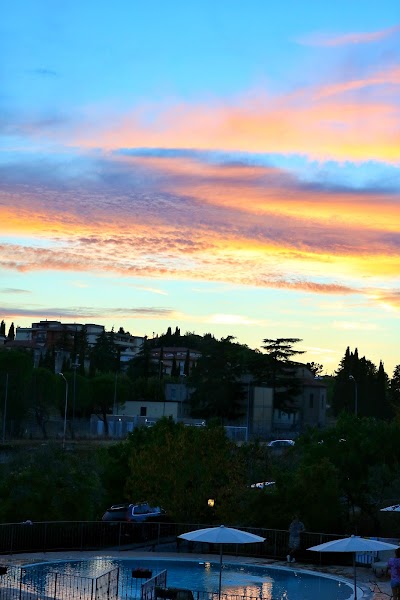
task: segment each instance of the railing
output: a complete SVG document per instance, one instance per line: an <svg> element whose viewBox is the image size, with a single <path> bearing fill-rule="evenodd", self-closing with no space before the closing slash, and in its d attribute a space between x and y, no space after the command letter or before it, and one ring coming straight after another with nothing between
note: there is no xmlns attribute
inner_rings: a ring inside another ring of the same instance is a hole
<svg viewBox="0 0 400 600"><path fill-rule="evenodd" d="M145 548L151 550L178 552L195 552L215 554L219 553L219 547L214 544L189 542L181 539L178 535L206 526L201 524L185 524L158 522L132 523L95 521L97 522L48 522L0 524L0 554L12 554L26 552L42 552L72 550L95 550L108 549L117 551L125 549ZM224 544L224 554L228 555L261 557L266 558L285 559L288 551L288 532L284 530L253 528L241 528L266 538L265 542L252 544ZM309 547L341 537L342 536L322 533L304 532L302 536L302 544L297 556L298 560L311 563L322 563L349 564L351 557L345 553L318 553L306 551Z"/></svg>
<svg viewBox="0 0 400 600"><path fill-rule="evenodd" d="M159 587L165 588L167 579L167 572L168 571L164 570L147 580L146 582L141 585L141 594L140 596L141 600L155 600L156 596L156 588Z"/></svg>
<svg viewBox="0 0 400 600"><path fill-rule="evenodd" d="M119 599L118 586L119 569L115 568L97 577L88 577L51 571L46 573L46 576L34 567L27 568L8 566L0 576L0 600L36 600L40 598L48 598L54 600L115 600Z"/></svg>

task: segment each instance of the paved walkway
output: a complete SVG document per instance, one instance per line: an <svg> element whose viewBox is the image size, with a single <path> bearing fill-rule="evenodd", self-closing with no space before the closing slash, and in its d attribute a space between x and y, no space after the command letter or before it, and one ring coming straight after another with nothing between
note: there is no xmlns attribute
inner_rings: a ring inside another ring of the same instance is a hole
<svg viewBox="0 0 400 600"><path fill-rule="evenodd" d="M63 552L29 553L0 556L0 564L7 565L21 566L38 562L50 562L56 560L82 560L94 557L108 556L141 559L158 558L182 560L183 559L215 562L219 558L214 555L195 553L152 552L140 550L134 550L116 551L109 550L105 551L77 551ZM353 583L353 567L333 566L319 566L302 563L297 563L289 565L285 562L272 559L264 559L257 557L251 557L225 556L225 560L229 559L229 562L238 562L246 564L252 564L274 566L300 570L319 572L334 575ZM391 596L390 582L387 577L377 578L370 567L359 566L357 570L357 583L359 590L358 597L363 600L389 600Z"/></svg>

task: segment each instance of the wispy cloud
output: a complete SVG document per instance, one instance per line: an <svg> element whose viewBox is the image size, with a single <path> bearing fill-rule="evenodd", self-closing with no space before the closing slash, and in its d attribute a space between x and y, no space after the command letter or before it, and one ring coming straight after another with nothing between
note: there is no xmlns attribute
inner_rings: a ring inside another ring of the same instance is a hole
<svg viewBox="0 0 400 600"><path fill-rule="evenodd" d="M334 47L348 45L368 44L381 41L399 32L400 30L400 25L396 25L385 29L369 32L356 32L345 34L338 34L340 35L317 33L303 37L298 40L299 43L304 45L322 47Z"/></svg>
<svg viewBox="0 0 400 600"><path fill-rule="evenodd" d="M11 295L18 294L28 294L32 293L28 290L16 288L0 288L0 293L5 294L13 294Z"/></svg>
<svg viewBox="0 0 400 600"><path fill-rule="evenodd" d="M103 127L81 127L74 134L72 143L88 148L102 148L109 151L136 148L168 148L216 151L266 153L298 154L321 160L381 161L395 164L400 160L399 131L399 105L398 86L400 82L399 67L393 66L378 69L361 78L356 76L297 89L288 94L274 95L260 89L228 103L216 100L212 103L194 105L180 103L175 106L139 107L124 115L105 115ZM366 87L369 95L361 94Z"/></svg>
<svg viewBox="0 0 400 600"><path fill-rule="evenodd" d="M335 321L332 325L333 329L350 330L374 331L379 329L379 326L375 323L366 322L362 321Z"/></svg>
<svg viewBox="0 0 400 600"><path fill-rule="evenodd" d="M158 307L138 307L122 308L98 307L94 308L90 307L50 307L43 304L39 306L15 308L4 305L0 306L0 313L6 319L20 317L62 320L60 319L73 320L74 322L85 321L95 319L108 318L114 316L122 318L172 318L176 317L178 313L174 310L170 308Z"/></svg>
<svg viewBox="0 0 400 600"><path fill-rule="evenodd" d="M35 75L38 75L44 77L50 77L50 78L59 76L58 75L58 74L55 70L43 67L38 67L40 68L32 69L33 70L29 71Z"/></svg>

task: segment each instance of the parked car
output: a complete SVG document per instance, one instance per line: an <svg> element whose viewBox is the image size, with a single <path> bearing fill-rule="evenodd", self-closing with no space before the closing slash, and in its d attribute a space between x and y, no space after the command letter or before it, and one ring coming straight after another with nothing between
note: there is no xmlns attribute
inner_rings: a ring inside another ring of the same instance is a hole
<svg viewBox="0 0 400 600"><path fill-rule="evenodd" d="M157 521L162 521L166 519L166 512L160 507L152 507L146 502L141 503L126 503L116 504L107 509L102 518L103 521L117 521L134 522Z"/></svg>
<svg viewBox="0 0 400 600"><path fill-rule="evenodd" d="M268 443L268 447L275 448L281 448L290 447L295 445L295 441L288 439L276 439L278 440L273 440Z"/></svg>

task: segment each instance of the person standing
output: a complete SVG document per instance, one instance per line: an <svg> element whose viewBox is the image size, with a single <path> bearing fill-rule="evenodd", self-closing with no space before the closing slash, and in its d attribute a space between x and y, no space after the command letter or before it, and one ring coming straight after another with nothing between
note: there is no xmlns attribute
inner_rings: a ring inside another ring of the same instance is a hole
<svg viewBox="0 0 400 600"><path fill-rule="evenodd" d="M395 557L389 559L388 564L388 569L390 573L391 580L390 582L393 594L393 600L400 600L400 548L395 549Z"/></svg>
<svg viewBox="0 0 400 600"><path fill-rule="evenodd" d="M305 531L305 526L296 514L289 526L289 552L287 556L287 562L295 562L295 552L299 549L300 545L300 541L301 533Z"/></svg>

